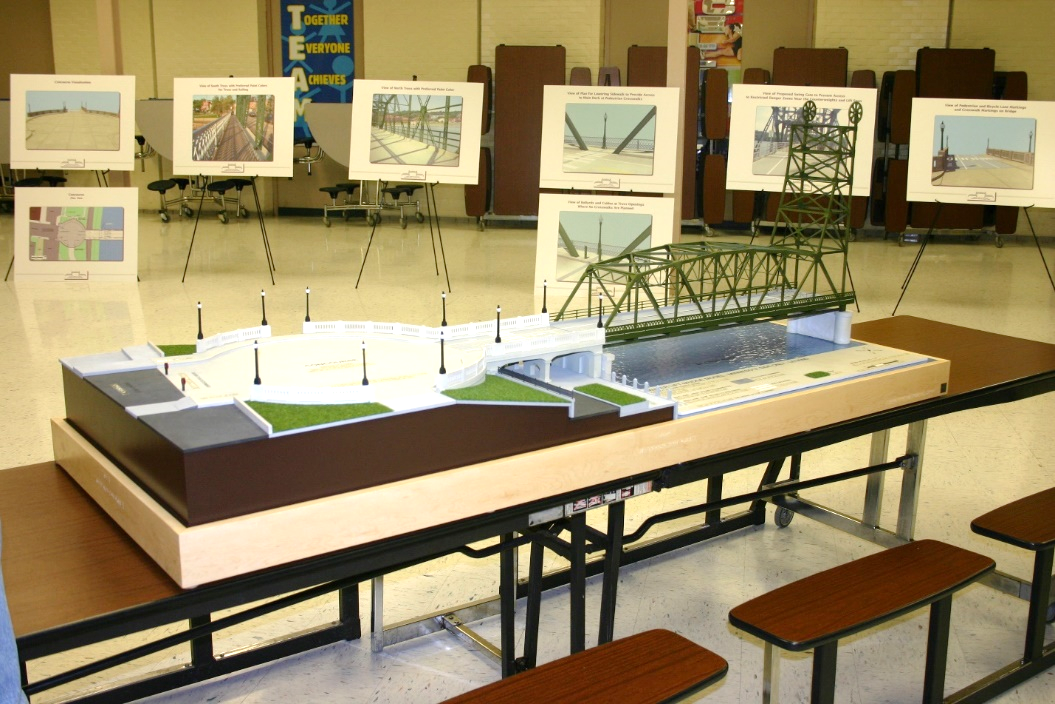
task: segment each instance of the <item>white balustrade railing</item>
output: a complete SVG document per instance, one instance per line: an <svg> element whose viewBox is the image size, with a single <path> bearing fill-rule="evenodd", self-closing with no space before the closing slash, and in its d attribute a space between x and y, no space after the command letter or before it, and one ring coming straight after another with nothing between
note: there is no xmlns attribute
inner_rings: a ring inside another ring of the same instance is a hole
<svg viewBox="0 0 1055 704"><path fill-rule="evenodd" d="M253 401L284 404L311 405L354 404L372 402L376 397L375 388L370 386L307 387L297 386L278 386L261 384L251 387L249 399Z"/></svg>
<svg viewBox="0 0 1055 704"><path fill-rule="evenodd" d="M231 117L231 113L227 113L222 117L195 131L192 138L192 158L196 161L211 160L210 158L213 154L220 137L226 127L228 121Z"/></svg>
<svg viewBox="0 0 1055 704"><path fill-rule="evenodd" d="M249 341L251 340L271 337L271 327L268 325L225 332L212 336L197 341L196 346L198 353L233 343Z"/></svg>
<svg viewBox="0 0 1055 704"><path fill-rule="evenodd" d="M441 392L450 389L470 385L480 380L485 376L487 367L486 360L482 359L475 363L464 368L435 376L436 384L436 389Z"/></svg>
<svg viewBox="0 0 1055 704"><path fill-rule="evenodd" d="M432 340L438 340L442 334L444 339L448 341L486 336L492 337L497 334L497 320L438 327L421 326L398 323L363 321L339 321L305 322L302 329L304 334L352 334L379 335L395 335ZM501 322L501 330L510 332L548 327L550 323L548 315L544 314L514 317Z"/></svg>

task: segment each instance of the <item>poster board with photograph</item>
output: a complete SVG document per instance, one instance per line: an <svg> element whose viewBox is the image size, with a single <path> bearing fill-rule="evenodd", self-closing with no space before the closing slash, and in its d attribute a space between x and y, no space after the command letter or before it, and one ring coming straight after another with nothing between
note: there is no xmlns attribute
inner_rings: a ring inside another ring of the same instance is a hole
<svg viewBox="0 0 1055 704"><path fill-rule="evenodd" d="M816 122L830 121L834 124L849 126L849 109L854 100L861 104L864 111L859 122L851 195L856 196L869 196L876 111L876 89L752 84L736 84L732 88L731 120L726 184L728 189L781 193L787 169L787 135L792 124L801 123L801 110L806 101L813 101L817 108Z"/></svg>
<svg viewBox="0 0 1055 704"><path fill-rule="evenodd" d="M37 188L16 188L13 274L16 281L112 281L135 282L137 278L138 248L138 187L83 188Z"/></svg>
<svg viewBox="0 0 1055 704"><path fill-rule="evenodd" d="M356 80L354 86L356 97L352 107L349 178L355 179L476 185L479 177L479 158L483 103L483 85L479 83L419 81Z"/></svg>
<svg viewBox="0 0 1055 704"><path fill-rule="evenodd" d="M991 205L1055 207L1055 102L929 98L913 98L912 105L907 190L908 201Z"/></svg>
<svg viewBox="0 0 1055 704"><path fill-rule="evenodd" d="M173 90L173 174L236 177L262 176L293 177L293 161L294 83L290 77L175 78Z"/></svg>
<svg viewBox="0 0 1055 704"><path fill-rule="evenodd" d="M550 292L570 292L589 264L630 252L661 246L672 243L674 228L674 202L671 198L565 194L545 194L540 194L536 253L535 284L537 289L545 281Z"/></svg>
<svg viewBox="0 0 1055 704"><path fill-rule="evenodd" d="M135 166L135 76L52 75L12 74L11 80L10 164L13 169L104 170L131 171Z"/></svg>
<svg viewBox="0 0 1055 704"><path fill-rule="evenodd" d="M675 175L679 109L677 88L651 87L603 87L546 85L544 96L539 187L586 190L636 191L654 193L672 193L675 189Z"/></svg>

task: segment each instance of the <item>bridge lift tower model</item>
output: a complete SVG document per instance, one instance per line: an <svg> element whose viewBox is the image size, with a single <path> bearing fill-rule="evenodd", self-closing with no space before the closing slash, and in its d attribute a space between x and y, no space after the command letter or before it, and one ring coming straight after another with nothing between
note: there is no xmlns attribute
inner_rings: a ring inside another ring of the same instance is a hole
<svg viewBox="0 0 1055 704"><path fill-rule="evenodd" d="M844 310L856 300L847 264L850 197L857 129L864 109L854 101L847 112L849 125L834 124L827 111L817 123L817 107L811 100L803 106L801 123L789 125L789 157L780 202L768 244L707 242L668 245L628 253L588 265L554 320L595 317L605 329L608 342L699 330L735 323L743 323L832 310ZM582 294L586 294L586 308L581 307Z"/></svg>

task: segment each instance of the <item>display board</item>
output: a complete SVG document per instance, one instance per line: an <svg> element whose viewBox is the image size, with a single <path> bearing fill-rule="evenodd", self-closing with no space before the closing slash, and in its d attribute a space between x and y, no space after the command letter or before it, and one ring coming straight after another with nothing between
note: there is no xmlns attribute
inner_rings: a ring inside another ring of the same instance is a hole
<svg viewBox="0 0 1055 704"><path fill-rule="evenodd" d="M137 278L138 238L138 189L134 187L84 188L16 188L13 273L16 281L85 281L94 280L135 282Z"/></svg>
<svg viewBox="0 0 1055 704"><path fill-rule="evenodd" d="M908 201L994 205L1055 207L1055 102L929 98L913 98L912 107L907 195Z"/></svg>
<svg viewBox="0 0 1055 704"><path fill-rule="evenodd" d="M10 167L16 169L97 170L133 170L135 156L135 121L134 114L135 76L47 75L12 74L11 81Z"/></svg>
<svg viewBox="0 0 1055 704"><path fill-rule="evenodd" d="M877 95L876 89L831 87L737 84L732 87L732 95L729 158L726 181L727 188L781 193L787 168L788 136L792 124L801 123L801 110L806 101L813 101L817 108L816 123L849 125L849 109L854 100L861 103L863 111L858 127L855 161L859 168L854 169L851 194L857 196L869 196Z"/></svg>
<svg viewBox="0 0 1055 704"><path fill-rule="evenodd" d="M544 89L540 182L542 188L657 192L668 193L674 192L678 125L678 89L651 87L599 87L546 85Z"/></svg>
<svg viewBox="0 0 1055 704"><path fill-rule="evenodd" d="M483 87L481 83L459 82L356 80L355 88L357 98L352 107L349 179L462 184L476 184L479 176L479 160L483 97Z"/></svg>
<svg viewBox="0 0 1055 704"><path fill-rule="evenodd" d="M262 176L293 177L293 161L294 82L290 77L252 77L248 78L175 78L173 90L173 172L177 174L217 176Z"/></svg>
<svg viewBox="0 0 1055 704"><path fill-rule="evenodd" d="M548 288L558 292L567 292L574 286L588 265L632 251L671 244L674 230L673 200L668 198L645 198L565 194L540 194L535 276L536 289L545 281Z"/></svg>

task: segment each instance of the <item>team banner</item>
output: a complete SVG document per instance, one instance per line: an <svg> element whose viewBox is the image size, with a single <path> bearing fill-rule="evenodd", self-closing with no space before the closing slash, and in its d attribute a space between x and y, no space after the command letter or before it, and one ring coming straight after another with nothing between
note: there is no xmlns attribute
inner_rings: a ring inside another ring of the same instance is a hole
<svg viewBox="0 0 1055 704"><path fill-rule="evenodd" d="M316 3L292 2L288 0L281 0L281 26L283 49L283 75L294 78L296 103L295 140L311 136L305 118L305 107L308 102L347 103L352 102L352 90L355 65L354 60L353 6L351 0L320 0Z"/></svg>

